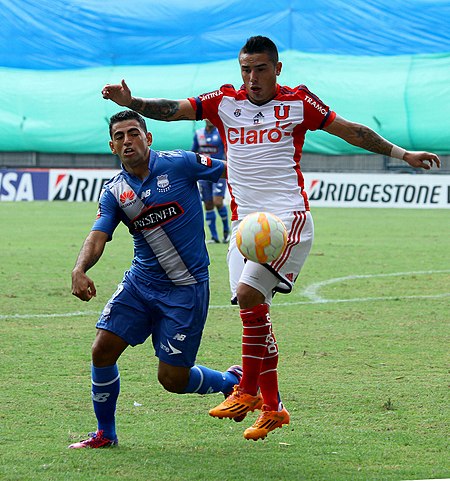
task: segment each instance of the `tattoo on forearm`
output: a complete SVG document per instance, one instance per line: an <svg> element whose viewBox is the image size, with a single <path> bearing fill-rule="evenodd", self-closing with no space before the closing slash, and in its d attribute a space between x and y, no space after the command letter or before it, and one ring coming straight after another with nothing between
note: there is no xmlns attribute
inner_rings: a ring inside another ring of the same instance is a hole
<svg viewBox="0 0 450 481"><path fill-rule="evenodd" d="M392 144L374 131L368 127L360 125L356 132L356 136L358 140L358 145L363 148L369 151L380 154L385 155L389 155L392 148Z"/></svg>
<svg viewBox="0 0 450 481"><path fill-rule="evenodd" d="M145 99L133 97L130 108L140 113L146 117L158 120L166 121L175 120L185 120L188 118L179 114L179 104L177 101L162 99Z"/></svg>

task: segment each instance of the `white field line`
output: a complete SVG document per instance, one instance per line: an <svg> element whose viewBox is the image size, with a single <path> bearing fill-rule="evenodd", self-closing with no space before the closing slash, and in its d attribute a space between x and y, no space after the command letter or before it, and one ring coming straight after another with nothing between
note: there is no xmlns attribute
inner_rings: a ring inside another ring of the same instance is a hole
<svg viewBox="0 0 450 481"><path fill-rule="evenodd" d="M279 303L275 306L289 306L294 305L317 304L346 303L357 302L380 301L387 301L394 300L394 301L406 299L438 299L450 297L450 293L442 293L444 294L430 295L404 296L394 296L372 297L361 298L339 299L324 299L309 301L303 301L284 303Z"/></svg>
<svg viewBox="0 0 450 481"><path fill-rule="evenodd" d="M318 295L317 291L324 286L349 280L373 278L394 277L404 276L423 275L441 273L448 273L450 270L430 270L428 271L421 271L403 272L384 274L360 275L352 275L344 277L334 278L312 284L304 290L303 295L309 298L311 301L319 303L326 302L332 302L332 300L325 299ZM393 297L369 298L356 298L359 302L368 300L391 299L404 298L431 297L429 296L409 296L403 297L391 296ZM347 302L350 300L339 300L339 302ZM443 296L448 295L448 293Z"/></svg>
<svg viewBox="0 0 450 481"><path fill-rule="evenodd" d="M417 271L382 274L354 275L330 279L312 284L303 290L303 295L311 300L303 301L284 302L273 304L278 307L298 305L325 304L341 303L396 300L411 299L438 299L450 297L450 292L447 292L434 295L395 296L370 297L341 299L327 299L318 295L318 290L324 286L349 280L373 278L391 277L448 273L450 270L431 270L427 271ZM74 312L64 313L58 314L54 313L50 314L22 314L0 315L0 320L9 319L31 319L76 317L87 316L98 316L101 311L78 311ZM224 305L210 305L209 309L238 308L229 304Z"/></svg>
<svg viewBox="0 0 450 481"><path fill-rule="evenodd" d="M9 319L24 319L58 318L73 317L90 316L94 315L99 316L101 311L77 311L75 312L66 313L36 314L20 314L4 315L0 315L0 320Z"/></svg>

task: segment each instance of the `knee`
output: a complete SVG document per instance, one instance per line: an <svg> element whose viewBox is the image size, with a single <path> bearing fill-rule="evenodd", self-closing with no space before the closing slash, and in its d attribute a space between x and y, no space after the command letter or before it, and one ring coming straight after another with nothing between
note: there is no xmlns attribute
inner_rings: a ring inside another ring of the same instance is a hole
<svg viewBox="0 0 450 481"><path fill-rule="evenodd" d="M115 335L106 331L99 330L92 346L92 362L95 367L106 367L115 364L123 351L128 346L122 339Z"/></svg>
<svg viewBox="0 0 450 481"><path fill-rule="evenodd" d="M108 362L110 357L108 351L103 348L105 347L96 342L94 342L91 353L92 355L92 362L94 366L99 367L103 367L105 366L114 364L113 362L111 363Z"/></svg>
<svg viewBox="0 0 450 481"><path fill-rule="evenodd" d="M172 393L180 394L184 393L188 383L188 378L187 378L176 371L162 370L158 370L158 380L165 390Z"/></svg>
<svg viewBox="0 0 450 481"><path fill-rule="evenodd" d="M240 308L244 309L251 308L257 305L262 304L265 300L265 296L260 292L256 289L243 283L239 283L236 292L238 301Z"/></svg>

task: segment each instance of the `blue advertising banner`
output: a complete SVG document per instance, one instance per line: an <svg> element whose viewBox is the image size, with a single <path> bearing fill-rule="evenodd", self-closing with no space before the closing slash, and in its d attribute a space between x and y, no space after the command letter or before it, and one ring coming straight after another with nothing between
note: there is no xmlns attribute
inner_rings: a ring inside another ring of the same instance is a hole
<svg viewBox="0 0 450 481"><path fill-rule="evenodd" d="M104 183L117 174L118 170L106 169L0 169L0 201L36 201L40 200L51 201L97 201Z"/></svg>
<svg viewBox="0 0 450 481"><path fill-rule="evenodd" d="M21 201L48 200L49 196L49 170L18 170L0 169L0 201Z"/></svg>

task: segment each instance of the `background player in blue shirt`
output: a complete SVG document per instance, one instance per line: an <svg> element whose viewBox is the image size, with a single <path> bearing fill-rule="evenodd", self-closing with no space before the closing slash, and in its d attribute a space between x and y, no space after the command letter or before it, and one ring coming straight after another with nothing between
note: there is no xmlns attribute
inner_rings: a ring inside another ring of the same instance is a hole
<svg viewBox="0 0 450 481"><path fill-rule="evenodd" d="M214 182L225 173L225 163L201 154L183 151L161 152L150 150L152 135L147 130L144 119L134 111L121 111L110 118L110 149L122 162L122 171L105 184L100 198L97 218L79 253L72 275L72 293L85 302L96 296L95 284L85 273L99 260L119 223L124 222L134 240L134 257L130 268L115 292L104 308L97 323L97 334L92 349L92 399L98 425L97 431L84 441L72 444L70 448L96 448L113 446L118 443L115 425L115 411L120 389L120 379L117 360L127 347L142 343L151 336L156 355L159 359L158 380L169 392L204 394L218 392L229 394L240 380L241 370L239 366L232 366L224 373L194 364L208 311L209 295L208 253L206 249L202 206L197 184L198 180L208 180Z"/></svg>
<svg viewBox="0 0 450 481"><path fill-rule="evenodd" d="M228 243L230 237L228 215L228 211L224 201L225 194L227 186L225 178L220 178L217 182L213 182L205 180L199 180L199 184L201 195L205 208L205 219L211 233L211 242L220 243L216 225L216 215L215 210L216 208L223 224L223 243ZM195 131L192 148L191 150L195 152L202 153L217 159L225 159L224 147L218 129L207 119L205 119L205 127L199 129Z"/></svg>

